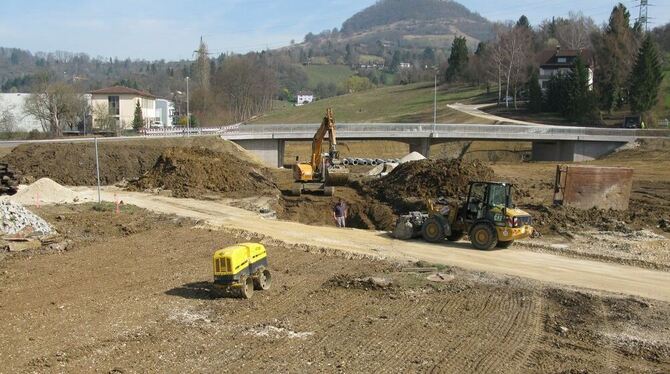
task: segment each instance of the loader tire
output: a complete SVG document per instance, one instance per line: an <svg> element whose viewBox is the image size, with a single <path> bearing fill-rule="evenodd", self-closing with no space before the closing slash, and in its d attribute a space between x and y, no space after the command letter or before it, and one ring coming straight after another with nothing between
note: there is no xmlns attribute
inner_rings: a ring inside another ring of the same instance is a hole
<svg viewBox="0 0 670 374"><path fill-rule="evenodd" d="M472 244L476 249L483 250L491 250L496 247L498 243L497 232L490 224L486 223L477 223L471 230L469 236Z"/></svg>
<svg viewBox="0 0 670 374"><path fill-rule="evenodd" d="M424 240L428 242L435 243L443 241L445 237L444 227L440 221L434 218L428 218L423 224L421 230L421 234Z"/></svg>

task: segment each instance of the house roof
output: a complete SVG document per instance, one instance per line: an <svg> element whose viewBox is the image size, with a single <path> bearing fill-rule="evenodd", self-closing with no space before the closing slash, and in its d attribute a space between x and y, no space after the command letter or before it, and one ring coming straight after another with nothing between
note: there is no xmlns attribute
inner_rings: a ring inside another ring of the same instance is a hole
<svg viewBox="0 0 670 374"><path fill-rule="evenodd" d="M113 95L133 95L151 98L155 98L157 97L147 92L127 87L121 86L114 86L105 88L89 92L94 95L97 94L108 95L112 94Z"/></svg>
<svg viewBox="0 0 670 374"><path fill-rule="evenodd" d="M588 49L573 50L556 48L557 49L550 49L542 51L538 54L537 61L541 67L572 67L574 64L575 57L581 57L582 61L588 66L592 66L594 63L594 52ZM566 58L566 62L557 62L560 57Z"/></svg>

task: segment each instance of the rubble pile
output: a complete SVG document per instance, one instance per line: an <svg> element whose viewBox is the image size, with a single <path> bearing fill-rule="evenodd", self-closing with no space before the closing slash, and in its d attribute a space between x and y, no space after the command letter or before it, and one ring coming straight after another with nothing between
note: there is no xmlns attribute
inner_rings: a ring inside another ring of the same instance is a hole
<svg viewBox="0 0 670 374"><path fill-rule="evenodd" d="M7 200L0 201L0 231L1 233L10 235L29 230L33 233L43 235L47 235L52 233L52 228L47 222L21 205Z"/></svg>

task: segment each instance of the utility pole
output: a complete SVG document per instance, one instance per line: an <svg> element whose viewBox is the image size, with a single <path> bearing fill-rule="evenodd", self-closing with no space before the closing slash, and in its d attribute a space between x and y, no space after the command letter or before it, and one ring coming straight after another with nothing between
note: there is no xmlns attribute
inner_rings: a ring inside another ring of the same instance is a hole
<svg viewBox="0 0 670 374"><path fill-rule="evenodd" d="M187 76L186 79L187 102L187 136L190 136L190 127L191 117L190 112L189 93L189 81L190 77Z"/></svg>
<svg viewBox="0 0 670 374"><path fill-rule="evenodd" d="M648 13L648 9L649 5L648 0L640 0L640 4L638 5L639 9L639 16L637 20L640 24L644 26L644 31L646 32L650 31L648 29L649 20Z"/></svg>
<svg viewBox="0 0 670 374"><path fill-rule="evenodd" d="M435 72L434 79L434 99L433 128L433 132L435 132L436 125L436 121L437 101L437 72Z"/></svg>

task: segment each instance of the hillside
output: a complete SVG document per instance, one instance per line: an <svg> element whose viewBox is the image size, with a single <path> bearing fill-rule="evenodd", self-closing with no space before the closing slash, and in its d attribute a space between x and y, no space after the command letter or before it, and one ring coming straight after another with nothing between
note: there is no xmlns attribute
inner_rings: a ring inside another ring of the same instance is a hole
<svg viewBox="0 0 670 374"><path fill-rule="evenodd" d="M368 33L374 30L385 30L397 28L404 29L398 31L414 31L415 35L428 35L451 34L459 31L464 34L480 40L490 38L490 25L489 21L477 14L472 12L460 3L447 0L382 0L356 14L343 23L341 32L347 36L359 33Z"/></svg>
<svg viewBox="0 0 670 374"><path fill-rule="evenodd" d="M301 46L314 52L314 56L329 56L334 64L337 57L354 64L357 58L351 58L351 54L374 56L388 60L393 51L400 49L409 52L431 48L435 50L447 52L456 36L466 37L470 48L474 49L479 41L488 40L492 37L492 25L488 20L457 2L445 0L383 0L357 13L343 23L341 30L326 31L318 35L308 34ZM345 51L348 44L351 52ZM407 54L404 59L412 59Z"/></svg>
<svg viewBox="0 0 670 374"><path fill-rule="evenodd" d="M274 123L316 123L320 121L327 108L333 108L337 122L418 123L416 122L433 123L433 85L423 83L410 85L385 87L331 98L317 101L311 104L299 107L285 107L279 110L271 112L254 120L255 124ZM449 109L446 105L457 101L464 102L484 94L486 90L469 87L464 88L438 89L437 101L438 105L437 120L441 123L482 123L482 119L474 118L460 112Z"/></svg>

